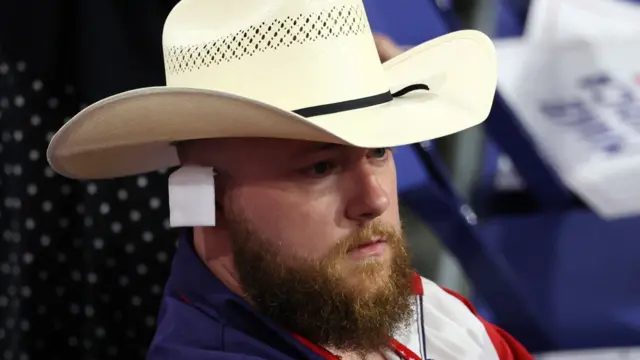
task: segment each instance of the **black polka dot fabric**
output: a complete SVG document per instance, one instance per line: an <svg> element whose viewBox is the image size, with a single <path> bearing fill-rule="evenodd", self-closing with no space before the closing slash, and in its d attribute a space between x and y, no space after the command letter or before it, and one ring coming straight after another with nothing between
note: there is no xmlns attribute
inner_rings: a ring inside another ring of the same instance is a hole
<svg viewBox="0 0 640 360"><path fill-rule="evenodd" d="M142 359L153 334L160 299L178 234L167 227L166 173L155 173L112 181L82 182L59 177L47 164L45 151L49 141L56 130L80 108L79 98L72 85L32 76L27 62L0 59L0 162L3 167L0 177L0 230L2 234L0 245L0 345L2 359Z"/></svg>
<svg viewBox="0 0 640 360"><path fill-rule="evenodd" d="M12 2L12 8L0 15L0 360L49 359L143 359L154 332L160 301L179 233L168 228L166 173L162 172L106 181L76 181L57 176L47 163L45 150L54 133L87 103L130 88L161 84L163 80L161 42L162 22L176 0L141 3L134 1L110 10L113 2L102 0L87 2L67 2L72 5L63 13L58 2L43 4L43 11L36 14L30 9L18 8L30 2Z"/></svg>

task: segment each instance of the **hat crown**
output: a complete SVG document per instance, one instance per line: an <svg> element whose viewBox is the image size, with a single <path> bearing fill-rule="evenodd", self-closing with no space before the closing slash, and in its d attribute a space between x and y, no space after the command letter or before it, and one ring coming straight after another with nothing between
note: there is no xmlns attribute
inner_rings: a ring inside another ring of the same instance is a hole
<svg viewBox="0 0 640 360"><path fill-rule="evenodd" d="M182 0L174 7L165 24L163 39L164 56L167 85L171 87L185 87L224 91L267 103L284 109L291 110L372 96L388 90L362 0L236 0L232 1Z"/></svg>

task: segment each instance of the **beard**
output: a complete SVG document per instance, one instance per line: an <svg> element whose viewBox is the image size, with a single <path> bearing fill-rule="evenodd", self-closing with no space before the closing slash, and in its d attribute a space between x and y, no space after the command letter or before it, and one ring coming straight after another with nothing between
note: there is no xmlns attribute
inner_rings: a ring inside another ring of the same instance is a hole
<svg viewBox="0 0 640 360"><path fill-rule="evenodd" d="M235 214L229 221L232 249L236 268L246 298L260 312L273 320L286 330L297 334L316 344L338 350L364 354L386 348L392 335L406 326L412 317L412 275L411 260L402 235L396 230L379 222L372 222L352 235L342 240L321 259L313 260L300 256L289 255L285 258L270 241L251 228L250 223L244 218ZM344 266L348 251L377 237L384 238L391 253L390 261L369 260Z"/></svg>

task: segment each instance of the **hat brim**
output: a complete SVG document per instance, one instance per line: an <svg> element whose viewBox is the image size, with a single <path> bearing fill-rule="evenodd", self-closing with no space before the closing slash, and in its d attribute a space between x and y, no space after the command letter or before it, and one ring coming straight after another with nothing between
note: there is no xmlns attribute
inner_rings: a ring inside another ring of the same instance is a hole
<svg viewBox="0 0 640 360"><path fill-rule="evenodd" d="M295 139L339 143L365 148L392 147L415 143L446 136L479 124L487 118L492 104L497 82L497 69L495 52L491 39L478 31L464 30L442 36L413 48L383 64L391 91L416 83L427 84L431 90L411 92L390 102L366 108L307 118L254 100L223 92L188 88L154 87L132 90L106 98L84 109L63 126L52 139L47 152L49 163L54 170L64 176L77 179L106 179L139 174L179 165L174 142L194 139L250 137Z"/></svg>

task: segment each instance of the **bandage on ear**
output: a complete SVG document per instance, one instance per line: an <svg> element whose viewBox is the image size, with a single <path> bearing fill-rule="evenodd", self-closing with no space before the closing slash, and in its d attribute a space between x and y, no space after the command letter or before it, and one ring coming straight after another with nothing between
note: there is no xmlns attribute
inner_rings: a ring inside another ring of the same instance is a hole
<svg viewBox="0 0 640 360"><path fill-rule="evenodd" d="M215 196L215 184L214 179L215 173L213 167L183 166L171 174L168 179L169 195L170 221L170 227L177 227L215 226L216 221L215 214L216 211L215 206L216 201Z"/></svg>

